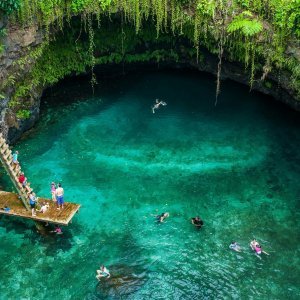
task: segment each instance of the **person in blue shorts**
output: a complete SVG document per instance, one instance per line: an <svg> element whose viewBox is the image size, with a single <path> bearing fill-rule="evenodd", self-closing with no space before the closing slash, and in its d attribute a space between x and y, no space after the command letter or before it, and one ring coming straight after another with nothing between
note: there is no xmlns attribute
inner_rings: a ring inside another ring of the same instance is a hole
<svg viewBox="0 0 300 300"><path fill-rule="evenodd" d="M61 185L61 183L59 183L55 193L56 193L57 205L57 209L63 209L64 205L64 190Z"/></svg>
<svg viewBox="0 0 300 300"><path fill-rule="evenodd" d="M37 199L36 194L32 192L30 192L29 197L29 201L32 212L32 216L36 216L36 208L35 210Z"/></svg>

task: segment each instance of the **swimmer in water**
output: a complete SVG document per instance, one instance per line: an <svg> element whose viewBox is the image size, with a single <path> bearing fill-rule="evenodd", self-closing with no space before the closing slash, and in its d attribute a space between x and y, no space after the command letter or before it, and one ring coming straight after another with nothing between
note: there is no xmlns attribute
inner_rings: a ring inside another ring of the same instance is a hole
<svg viewBox="0 0 300 300"><path fill-rule="evenodd" d="M110 273L108 269L103 265L101 265L100 270L96 270L97 273L96 278L100 281L101 278L110 278Z"/></svg>
<svg viewBox="0 0 300 300"><path fill-rule="evenodd" d="M229 244L229 248L237 252L241 252L241 248L239 244L236 242L232 241L230 245Z"/></svg>
<svg viewBox="0 0 300 300"><path fill-rule="evenodd" d="M167 212L165 213L160 214L162 215L157 215L156 217L158 222L160 223L164 222L165 219L169 217L169 213Z"/></svg>
<svg viewBox="0 0 300 300"><path fill-rule="evenodd" d="M204 224L203 220L198 216L194 217L196 218L191 218L191 223L196 227L200 229Z"/></svg>
<svg viewBox="0 0 300 300"><path fill-rule="evenodd" d="M54 233L58 235L62 235L63 233L61 228L57 225L55 225L55 229L52 231L49 232Z"/></svg>
<svg viewBox="0 0 300 300"><path fill-rule="evenodd" d="M168 105L165 103L167 102L159 101L159 99L156 99L156 103L153 105L152 110L153 114L156 112L154 111L160 107L160 105L164 106Z"/></svg>
<svg viewBox="0 0 300 300"><path fill-rule="evenodd" d="M256 240L255 238L254 241L253 239L250 243L250 246L253 251L255 251L255 253L259 258L259 254L260 255L263 253L267 255L270 255L267 252L263 251L261 246Z"/></svg>

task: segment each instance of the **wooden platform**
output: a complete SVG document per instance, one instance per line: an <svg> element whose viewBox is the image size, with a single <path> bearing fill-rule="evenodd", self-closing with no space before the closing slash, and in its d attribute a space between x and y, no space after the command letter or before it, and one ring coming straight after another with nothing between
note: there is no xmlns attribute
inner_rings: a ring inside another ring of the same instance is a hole
<svg viewBox="0 0 300 300"><path fill-rule="evenodd" d="M72 203L65 202L63 211L56 209L55 203L51 200L43 198L39 198L39 203L41 204L44 202L48 203L50 206L48 210L44 213L37 212L36 216L34 218L31 214L31 211L26 210L21 200L19 199L17 194L3 191L0 191L0 214L25 218L31 219L35 221L47 222L52 223L63 225L68 225L71 220L80 208L80 205ZM11 210L7 212L2 209L6 206Z"/></svg>

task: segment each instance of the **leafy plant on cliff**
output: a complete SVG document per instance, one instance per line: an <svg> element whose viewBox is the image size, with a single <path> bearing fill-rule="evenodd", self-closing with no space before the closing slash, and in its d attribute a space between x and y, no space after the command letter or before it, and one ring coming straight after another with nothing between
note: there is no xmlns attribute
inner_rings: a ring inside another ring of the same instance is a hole
<svg viewBox="0 0 300 300"><path fill-rule="evenodd" d="M263 24L256 18L253 15L250 11L247 10L234 17L232 21L228 24L227 28L227 32L231 34L236 34L243 39L244 45L243 45L245 52L245 65L247 68L249 60L251 60L250 85L251 89L254 81L255 65L255 57L256 51L254 47L255 41L255 37L261 32L263 28Z"/></svg>
<svg viewBox="0 0 300 300"><path fill-rule="evenodd" d="M249 11L244 11L233 19L231 23L228 25L227 30L229 33L240 32L246 37L250 37L255 35L261 32L263 28L263 26L261 22L253 17L253 14Z"/></svg>
<svg viewBox="0 0 300 300"><path fill-rule="evenodd" d="M3 14L8 15L9 15L15 11L17 11L20 7L20 0L0 0L0 13L2 12Z"/></svg>
<svg viewBox="0 0 300 300"><path fill-rule="evenodd" d="M221 63L224 52L232 60L244 62L250 79L250 86L254 81L254 73L257 69L263 72L262 80L266 78L271 69L286 69L293 74L292 86L298 89L299 81L295 64L288 63L288 58L286 54L287 45L292 41L298 42L300 32L300 0L159 0L25 0L20 0L21 4L17 13L11 14L11 20L17 23L26 24L34 23L46 29L50 42L52 37L49 32L61 32L72 30L71 20L76 16L80 16L82 29L75 39L81 38L83 43L74 47L72 55L58 58L57 52L45 48L42 55L37 64L28 75L34 85L54 83L59 78L73 72L85 72L87 67L92 68L96 64L106 61L124 62L131 54L126 53L130 47L129 38L123 30L124 25L134 26L136 35L142 34L145 39L150 19L156 32L156 36L151 36L151 43L155 39L159 40L161 36L182 35L193 41L198 56L200 46L207 48L211 52L219 56L218 79L221 72ZM118 29L114 27L120 34L121 39L113 40L106 37L118 50L108 46L108 52L100 51L102 55L97 55L98 50L96 44L107 43L103 40L97 40L96 36L99 31L103 30L103 20L112 20L115 16L122 20ZM38 67L43 55L56 62L52 65L46 61L45 68ZM16 90L16 94L23 95L18 92L22 84L31 86L29 82L24 81ZM137 53L137 55L150 57L146 50L143 54ZM74 44L74 39L69 41ZM72 45L66 46L71 49Z"/></svg>
<svg viewBox="0 0 300 300"><path fill-rule="evenodd" d="M154 62L158 63L169 60L173 61L177 61L179 56L175 50L167 49L172 41L168 34L162 34L156 40L156 30L154 26L148 26L143 30L143 34L136 35L134 27L127 23L121 31L119 25L116 19L111 25L109 20L103 21L104 29L100 31L94 31L93 43L94 61L91 61L90 32L81 32L81 38L77 40L81 25L78 18L72 21L72 29L65 33L48 44L46 43L32 51L28 56L14 63L22 68L26 68L27 63L34 57L35 65L29 74L25 77L19 80L12 78L8 82L15 87L14 95L9 103L10 107L16 110L25 109L27 104L30 105L29 97L32 90L40 90L47 86L52 85L67 76L73 74L79 74L89 72L92 65L128 63L139 62ZM149 50L142 47L146 43L151 43L158 46L158 50ZM159 49L162 44L165 50ZM123 45L121 42L123 38ZM193 52L191 56L193 59Z"/></svg>
<svg viewBox="0 0 300 300"><path fill-rule="evenodd" d="M29 110L25 109L20 109L22 110L17 111L16 116L17 118L22 119L27 119L29 118L31 114Z"/></svg>

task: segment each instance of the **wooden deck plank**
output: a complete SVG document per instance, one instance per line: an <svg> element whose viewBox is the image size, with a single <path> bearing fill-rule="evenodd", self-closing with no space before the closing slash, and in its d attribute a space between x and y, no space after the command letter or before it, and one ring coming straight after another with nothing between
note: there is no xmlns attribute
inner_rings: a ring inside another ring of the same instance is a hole
<svg viewBox="0 0 300 300"><path fill-rule="evenodd" d="M53 223L63 225L68 225L80 207L80 205L74 203L66 202L63 210L57 210L55 203L51 200L43 198L39 198L39 203L41 204L44 202L48 203L50 206L47 212L43 213L36 212L38 213L35 217L31 215L31 211L27 211L24 206L21 200L19 199L17 194L3 191L0 191L0 214L11 216L15 216L30 219L37 221ZM7 212L3 210L4 206L10 207L10 211Z"/></svg>

